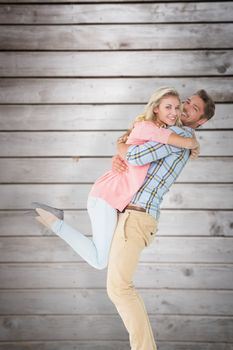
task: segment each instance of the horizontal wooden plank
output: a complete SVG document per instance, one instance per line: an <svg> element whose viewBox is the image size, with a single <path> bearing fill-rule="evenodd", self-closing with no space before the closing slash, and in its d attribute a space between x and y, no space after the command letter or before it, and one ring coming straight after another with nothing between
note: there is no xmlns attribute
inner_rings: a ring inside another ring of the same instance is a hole
<svg viewBox="0 0 233 350"><path fill-rule="evenodd" d="M31 341L25 342L27 341L13 342L0 342L0 350L49 350L93 350L93 348L96 350L128 350L129 346L128 341L115 341L111 340L106 342L105 340L101 341L94 340L94 341L89 340L87 341L40 341ZM221 343L219 348L213 347L209 348L208 350L225 350L225 349L221 347ZM169 345L166 344L160 349L165 350L170 350ZM205 347L204 348L200 347L200 350L207 350ZM230 347L229 350L233 350L233 346L232 349ZM190 350L194 350L191 347Z"/></svg>
<svg viewBox="0 0 233 350"><path fill-rule="evenodd" d="M0 129L3 130L82 130L120 130L120 129L124 130L130 127L137 115L143 111L144 105L137 104L135 105L0 105ZM222 121L224 125L225 118L227 118L227 127L231 121L230 114L232 109L231 105L219 104L216 108L220 108L217 119L224 115L225 117Z"/></svg>
<svg viewBox="0 0 233 350"><path fill-rule="evenodd" d="M88 132L5 132L0 132L0 157L48 157L76 157L113 156L116 152L116 141L119 136L122 135L122 132L105 132L107 131L99 132L92 131ZM197 131L196 134L201 146L200 156L233 156L233 144L232 131Z"/></svg>
<svg viewBox="0 0 233 350"><path fill-rule="evenodd" d="M153 244L144 251L141 257L141 261L154 263L163 262L173 262L178 263L182 262L193 263L233 263L233 240L230 238L219 238L215 237L207 238L184 238L161 237L154 240ZM0 262L75 262L84 261L67 243L58 237L11 237L1 238L0 253Z"/></svg>
<svg viewBox="0 0 233 350"><path fill-rule="evenodd" d="M115 77L119 76L123 77L136 76L194 76L229 75L233 73L233 59L231 51L155 51L157 52L149 51L143 52L138 51L134 52L35 52L0 52L0 59L1 63L0 72L0 76L5 77L38 77L42 76L47 77L97 77L106 76Z"/></svg>
<svg viewBox="0 0 233 350"><path fill-rule="evenodd" d="M93 182L100 176L104 174L107 170L111 169L111 158L75 158L0 158L0 183L62 183L85 182L83 183ZM227 182L233 182L233 158L221 158L203 157L194 161L190 160L185 167L178 178L178 182L194 183L205 182L208 178L208 183Z"/></svg>
<svg viewBox="0 0 233 350"><path fill-rule="evenodd" d="M230 129L229 131L220 131L222 132L216 131L218 132L212 131L204 131L200 132L198 131L196 132L197 138L200 143L201 150L200 151L200 155L203 156L207 155L208 156L220 155L225 156L231 156L231 151L233 151L233 148L230 141L232 138ZM222 145L222 138L224 138L224 145ZM222 146L225 147L225 152L223 152ZM216 146L216 151L215 149Z"/></svg>
<svg viewBox="0 0 233 350"><path fill-rule="evenodd" d="M44 184L32 185L0 185L0 209L31 209L31 202L36 201L47 203L53 201L53 206L65 209L85 209L88 194L92 185L76 185L78 184L66 185L62 184L56 185L48 185ZM232 185L228 184L174 184L169 192L164 198L161 208L164 209L219 209L232 209L233 205L233 189Z"/></svg>
<svg viewBox="0 0 233 350"><path fill-rule="evenodd" d="M89 341L50 341L48 342L44 341L38 342L40 341L6 342L0 342L0 350L25 350L25 348L28 350L86 350L93 350L93 348L96 350L129 350L129 345L127 341L96 341L98 340L92 341L88 340ZM221 343L217 342L213 343L204 342L206 343L197 342L166 342L156 341L157 345L158 345L160 350L196 350L198 345L198 350L233 350L233 343Z"/></svg>
<svg viewBox="0 0 233 350"><path fill-rule="evenodd" d="M232 211L210 211L172 210L162 210L159 222L159 229L157 233L157 237L164 236L192 236L201 237L205 236L224 237L233 237L233 228ZM50 235L53 233L48 230L46 232L42 225L35 225L35 213L32 211L0 211L0 221L1 227L0 232L0 236L42 236ZM69 224L88 235L91 235L91 227L89 217L86 211L65 211L65 221ZM49 204L53 205L52 199L50 199Z"/></svg>
<svg viewBox="0 0 233 350"><path fill-rule="evenodd" d="M200 209L203 205L203 209L232 209L233 207L233 194L230 192L233 191L233 186L231 189L231 185L216 185L198 184L193 185L175 184L171 189L164 199L161 208L184 208L189 209L193 208ZM212 207L216 205L215 208ZM227 204L229 206L226 208ZM232 199L229 198L232 196Z"/></svg>
<svg viewBox="0 0 233 350"><path fill-rule="evenodd" d="M131 78L93 79L89 78L83 79L64 79L43 78L38 79L28 78L23 79L19 78L2 78L0 81L0 103L9 104L16 103L44 103L64 103L121 103L146 103L155 89L161 86L175 86L179 92L183 97L191 96L193 93L201 88L206 90L216 102L232 102L233 98L233 94L232 87L233 79L228 77L196 78L167 78Z"/></svg>
<svg viewBox="0 0 233 350"><path fill-rule="evenodd" d="M10 3L18 4L23 3L21 4L39 3L43 4L44 3L48 4L59 3L66 3L70 4L73 3L78 3L81 1L77 0L8 0L7 3L12 4ZM139 1L143 3L146 2L159 2L162 0L141 0ZM126 1L124 0L111 0L111 3L117 2L118 3L123 3ZM81 3L90 3L90 1L91 0L82 0ZM175 2L178 0L164 0L164 2ZM102 0L101 3L109 3L109 0ZM99 3L99 0L92 0L91 2L94 3ZM0 0L0 3L6 3L6 0ZM135 0L127 0L128 3L133 2L135 2ZM191 0L183 0L183 2L189 1ZM211 0L206 0L206 2L210 1Z"/></svg>
<svg viewBox="0 0 233 350"><path fill-rule="evenodd" d="M63 50L115 50L138 49L201 49L232 48L231 40L233 32L233 23L218 23L172 24L152 24L108 25L61 25L57 26L39 25L2 25L0 31L0 50ZM205 34L205 40L203 40L203 31Z"/></svg>
<svg viewBox="0 0 233 350"><path fill-rule="evenodd" d="M106 290L98 289L93 290L83 289L79 290L75 289L52 289L42 290L0 290L0 315L54 315L58 314L81 315L86 315L90 314L95 315L102 314L106 315L116 313L115 308L107 296ZM220 315L231 316L233 312L233 291L174 290L151 290L142 289L140 292L146 305L149 314L155 314L198 315Z"/></svg>
<svg viewBox="0 0 233 350"><path fill-rule="evenodd" d="M44 159L40 158L36 159L32 158L27 159L21 158L9 158L11 159L4 158L0 159L0 166L1 170L0 175L0 183L8 182L29 183L31 182L44 183L87 182L93 182L111 168L111 158L80 158L45 158ZM198 168L198 163L195 164L192 162Z"/></svg>
<svg viewBox="0 0 233 350"><path fill-rule="evenodd" d="M116 105L0 105L0 130L23 130L27 131L50 130L58 131L71 130L125 130L129 128L138 114L142 113L144 109L144 105L137 104L133 105L122 104ZM201 127L201 129L228 129L233 128L232 108L232 104L216 104L216 109L215 116Z"/></svg>
<svg viewBox="0 0 233 350"><path fill-rule="evenodd" d="M74 316L55 316L9 316L0 318L0 339L4 341L9 340L15 341L18 340L54 340L55 338L58 340L99 340L103 339L110 340L128 340L128 335L119 316L86 316L81 318ZM233 325L233 321L231 317L192 316L169 316L151 316L151 322L152 328L155 335L156 339L160 340L189 341L233 341L233 335L231 331Z"/></svg>
<svg viewBox="0 0 233 350"><path fill-rule="evenodd" d="M205 21L211 22L218 21L232 21L231 14L233 10L232 4L228 2L214 3L200 3L190 2L184 6L182 3L172 4L165 4L161 3L155 4L126 4L100 4L96 5L92 4L85 5L81 4L67 5L63 5L57 6L52 4L43 6L39 5L24 5L23 7L18 5L2 5L0 8L0 24L7 24L68 24L112 23L121 23L147 23L182 22L189 17L189 23Z"/></svg>
<svg viewBox="0 0 233 350"><path fill-rule="evenodd" d="M209 263L228 263L233 262L233 245L230 238L226 239L227 238L190 238L192 237L187 238L181 237L183 238L159 237L161 238L156 238L152 245L145 250L141 256L141 260L145 262L169 262L171 261L184 262L184 261L196 263L204 262Z"/></svg>
<svg viewBox="0 0 233 350"><path fill-rule="evenodd" d="M75 157L84 156L112 156L116 151L116 141L120 134L119 132L92 132L88 133L72 132L54 132L50 133L44 132L33 133L23 132L20 133L16 132L11 133L4 132L6 133L0 133L0 156L8 157L9 156L71 156ZM15 145L12 149L9 145Z"/></svg>
<svg viewBox="0 0 233 350"><path fill-rule="evenodd" d="M106 282L106 270L97 270L84 263L24 263L18 264L10 263L0 264L1 289L38 288L71 288L75 289L80 288L105 288ZM158 263L154 264L150 263L140 263L135 276L135 285L139 288L150 288L159 289L163 288L176 289L214 289L216 290L233 289L232 265L222 264L178 264Z"/></svg>

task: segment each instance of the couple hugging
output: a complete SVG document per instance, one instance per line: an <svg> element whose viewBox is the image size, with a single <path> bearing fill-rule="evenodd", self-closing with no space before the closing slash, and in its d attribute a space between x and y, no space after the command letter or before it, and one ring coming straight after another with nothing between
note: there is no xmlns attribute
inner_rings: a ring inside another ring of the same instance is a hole
<svg viewBox="0 0 233 350"><path fill-rule="evenodd" d="M99 178L94 184L88 197L87 207L92 227L92 240L66 223L63 211L35 201L33 205L38 215L37 221L49 228L72 247L84 260L97 269L108 267L107 278L107 289L108 295L114 304L129 334L131 350L157 350L148 316L143 302L133 285L133 278L142 250L152 242L156 234L160 212L160 206L164 196L175 181L190 157L195 158L199 155L199 146L193 130L203 124L213 117L215 110L215 103L205 90L198 90L182 104L178 92L172 87L162 87L154 92L146 106L143 113L136 118L129 133L118 139L117 144L118 155L113 158L112 169Z"/></svg>

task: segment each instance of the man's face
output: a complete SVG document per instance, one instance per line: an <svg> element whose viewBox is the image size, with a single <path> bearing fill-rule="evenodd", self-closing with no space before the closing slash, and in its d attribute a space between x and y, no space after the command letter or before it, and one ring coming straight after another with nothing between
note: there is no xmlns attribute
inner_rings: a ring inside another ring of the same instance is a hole
<svg viewBox="0 0 233 350"><path fill-rule="evenodd" d="M184 125L192 128L196 128L201 125L205 123L207 120L205 117L201 118L204 114L204 106L205 108L204 102L199 96L195 95L194 95L190 97L184 102L183 103L183 111L181 115L181 120L183 124Z"/></svg>

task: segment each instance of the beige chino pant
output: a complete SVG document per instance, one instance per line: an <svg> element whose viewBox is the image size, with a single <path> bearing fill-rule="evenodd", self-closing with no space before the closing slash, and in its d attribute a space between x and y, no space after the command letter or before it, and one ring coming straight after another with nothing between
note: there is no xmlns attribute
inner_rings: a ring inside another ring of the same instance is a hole
<svg viewBox="0 0 233 350"><path fill-rule="evenodd" d="M157 222L152 216L147 213L133 210L127 210L123 213L120 213L117 226L112 243L109 258L107 282L107 291L110 298L115 305L119 314L120 315L129 334L131 350L157 350L148 316L143 301L135 289L133 283L133 276L137 267L138 261L142 250L152 242L155 236L157 229Z"/></svg>

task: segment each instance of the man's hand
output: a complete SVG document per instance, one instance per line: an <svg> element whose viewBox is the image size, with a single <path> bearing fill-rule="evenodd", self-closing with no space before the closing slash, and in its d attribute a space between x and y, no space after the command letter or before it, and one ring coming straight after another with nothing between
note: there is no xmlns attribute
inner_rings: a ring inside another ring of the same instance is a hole
<svg viewBox="0 0 233 350"><path fill-rule="evenodd" d="M113 157L112 158L112 169L114 172L121 173L128 170L128 167L125 161L118 155L117 155Z"/></svg>
<svg viewBox="0 0 233 350"><path fill-rule="evenodd" d="M191 150L190 159L194 160L197 159L200 153L200 145L198 142L198 146L195 148Z"/></svg>

